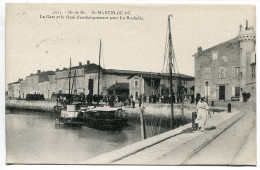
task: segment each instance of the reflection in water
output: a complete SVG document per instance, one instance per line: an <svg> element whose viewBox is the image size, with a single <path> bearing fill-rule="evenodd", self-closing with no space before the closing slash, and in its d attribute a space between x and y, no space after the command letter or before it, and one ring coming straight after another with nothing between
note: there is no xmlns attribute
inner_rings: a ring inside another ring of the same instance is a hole
<svg viewBox="0 0 260 170"><path fill-rule="evenodd" d="M141 140L141 136L140 125L134 122L131 122L131 126L126 127L121 131L102 131L86 127L67 127L59 124L54 115L34 112L14 111L13 112L6 114L6 137L7 159L7 163L30 163L32 164L37 163L76 164L99 155L125 146Z"/></svg>

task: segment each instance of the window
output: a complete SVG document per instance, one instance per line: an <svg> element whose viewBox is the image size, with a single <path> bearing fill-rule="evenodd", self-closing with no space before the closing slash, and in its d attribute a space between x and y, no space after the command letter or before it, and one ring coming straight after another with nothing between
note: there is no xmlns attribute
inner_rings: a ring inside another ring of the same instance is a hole
<svg viewBox="0 0 260 170"><path fill-rule="evenodd" d="M210 77L210 68L204 68L204 75L205 79L209 79Z"/></svg>
<svg viewBox="0 0 260 170"><path fill-rule="evenodd" d="M225 78L225 67L219 67L219 78L222 78L220 79Z"/></svg>
<svg viewBox="0 0 260 170"><path fill-rule="evenodd" d="M151 87L154 87L154 80L151 80Z"/></svg>
<svg viewBox="0 0 260 170"><path fill-rule="evenodd" d="M234 77L237 77L238 78L240 74L240 67L235 67L234 70Z"/></svg>
<svg viewBox="0 0 260 170"><path fill-rule="evenodd" d="M252 65L251 68L252 79L255 79L255 65Z"/></svg>
<svg viewBox="0 0 260 170"><path fill-rule="evenodd" d="M217 60L217 51L213 51L212 56L212 60Z"/></svg>
<svg viewBox="0 0 260 170"><path fill-rule="evenodd" d="M139 85L139 81L137 80L135 80L134 85L136 87L140 86Z"/></svg>

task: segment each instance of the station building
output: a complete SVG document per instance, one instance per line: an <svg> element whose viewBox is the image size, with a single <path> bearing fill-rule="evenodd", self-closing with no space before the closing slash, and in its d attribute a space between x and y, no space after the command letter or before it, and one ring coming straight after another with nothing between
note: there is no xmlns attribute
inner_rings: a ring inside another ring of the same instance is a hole
<svg viewBox="0 0 260 170"><path fill-rule="evenodd" d="M236 99L243 102L243 93L249 93L250 95L249 101L256 101L256 54L255 50L256 40L256 34L254 28L248 26L248 22L246 22L246 26L244 28L241 24L239 28L240 30L238 36L232 39L219 44L205 50L198 46L198 52L194 55L195 71L195 94L199 93L203 96L208 97L208 101L228 101Z"/></svg>

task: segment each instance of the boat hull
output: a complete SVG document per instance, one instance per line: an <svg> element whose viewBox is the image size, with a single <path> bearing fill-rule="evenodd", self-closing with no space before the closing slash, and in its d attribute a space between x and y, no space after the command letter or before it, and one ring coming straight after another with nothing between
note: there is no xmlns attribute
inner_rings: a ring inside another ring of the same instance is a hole
<svg viewBox="0 0 260 170"><path fill-rule="evenodd" d="M127 119L96 119L88 118L84 118L81 120L84 124L84 126L91 128L107 131L113 131L122 130L123 127L127 126Z"/></svg>

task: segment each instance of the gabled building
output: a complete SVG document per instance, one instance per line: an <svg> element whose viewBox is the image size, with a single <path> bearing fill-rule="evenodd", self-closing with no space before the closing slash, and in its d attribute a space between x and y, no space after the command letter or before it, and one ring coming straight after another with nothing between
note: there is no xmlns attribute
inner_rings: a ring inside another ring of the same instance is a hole
<svg viewBox="0 0 260 170"><path fill-rule="evenodd" d="M253 27L248 27L248 23L246 21L246 27L239 26L240 31L237 37L214 46L205 50L198 46L198 52L194 55L195 65L195 93L199 93L203 96L208 97L208 100L215 101L228 101L232 99L238 99L243 102L243 93L250 93L251 96L249 100L255 101L256 97L256 74L255 70L256 64L256 60L255 48L256 38L255 31Z"/></svg>
<svg viewBox="0 0 260 170"><path fill-rule="evenodd" d="M147 96L154 96L152 95L161 96L169 96L170 92L170 78L169 74L163 73L140 72L137 74L135 74L128 77L129 81L129 94L132 95L134 100L137 100L140 95L141 94ZM194 77L189 76L181 74L173 74L173 95L177 97L179 92L178 88L180 85L187 89L187 93L185 94L189 95L193 93L192 91L191 93L191 87L194 86Z"/></svg>
<svg viewBox="0 0 260 170"><path fill-rule="evenodd" d="M24 79L20 79L16 82L10 83L8 85L8 94L7 92L8 98L21 98L21 84L23 80Z"/></svg>

